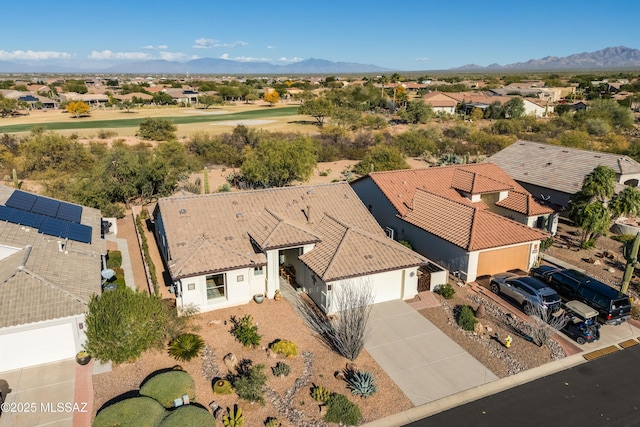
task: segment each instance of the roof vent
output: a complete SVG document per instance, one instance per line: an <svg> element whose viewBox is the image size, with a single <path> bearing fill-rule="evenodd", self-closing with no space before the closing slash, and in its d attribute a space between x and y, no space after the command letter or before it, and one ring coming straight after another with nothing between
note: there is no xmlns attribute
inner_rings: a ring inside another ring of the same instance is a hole
<svg viewBox="0 0 640 427"><path fill-rule="evenodd" d="M187 212L187 210L183 208L184 209L180 209L179 213L182 214L186 214Z"/></svg>
<svg viewBox="0 0 640 427"><path fill-rule="evenodd" d="M241 219L243 218L243 214L241 212L237 212L239 213L236 213L236 217L237 219Z"/></svg>
<svg viewBox="0 0 640 427"><path fill-rule="evenodd" d="M234 239L233 236L225 236L225 241L230 241Z"/></svg>
<svg viewBox="0 0 640 427"><path fill-rule="evenodd" d="M238 201L234 200L233 202L232 200L232 205L238 205Z"/></svg>
<svg viewBox="0 0 640 427"><path fill-rule="evenodd" d="M310 189L305 192L309 195L310 195L314 192L312 191L314 190Z"/></svg>
<svg viewBox="0 0 640 427"><path fill-rule="evenodd" d="M365 255L364 258L367 259L372 259L373 257L373 255L369 254L367 255Z"/></svg>

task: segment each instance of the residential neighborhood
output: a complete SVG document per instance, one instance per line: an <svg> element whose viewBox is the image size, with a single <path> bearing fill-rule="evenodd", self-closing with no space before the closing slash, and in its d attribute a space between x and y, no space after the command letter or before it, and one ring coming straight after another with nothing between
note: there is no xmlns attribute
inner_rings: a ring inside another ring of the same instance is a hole
<svg viewBox="0 0 640 427"><path fill-rule="evenodd" d="M0 426L89 425L159 425L193 419L196 425L264 425L269 426L402 425L511 387L639 344L640 325L633 239L640 229L640 176L636 92L639 77L593 80L587 76L435 76L374 73L364 76L69 75L0 77L0 165L5 175L0 190L0 345ZM71 411L43 411L57 401L71 403ZM37 402L38 411L19 412L26 402Z"/></svg>

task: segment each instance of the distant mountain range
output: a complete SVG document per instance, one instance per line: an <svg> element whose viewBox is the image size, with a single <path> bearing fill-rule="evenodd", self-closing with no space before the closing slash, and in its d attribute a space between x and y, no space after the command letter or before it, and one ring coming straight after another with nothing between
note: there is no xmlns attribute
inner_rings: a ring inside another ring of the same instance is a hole
<svg viewBox="0 0 640 427"><path fill-rule="evenodd" d="M548 56L540 59L532 59L525 62L520 62L504 65L496 64L492 64L485 67L475 64L468 64L451 70L471 71L484 70L490 71L495 70L538 70L542 71L549 70L586 70L627 68L640 67L640 50L620 46L618 47L610 47L593 52L586 52L563 57Z"/></svg>
<svg viewBox="0 0 640 427"><path fill-rule="evenodd" d="M277 65L266 62L244 62L213 58L202 58L185 62L154 60L124 63L107 68L82 69L60 66L37 66L4 61L0 61L0 73L73 73L138 74L276 74L313 74L346 73L387 72L391 69L389 69L373 65L345 62L334 62L326 60L312 58L285 65Z"/></svg>

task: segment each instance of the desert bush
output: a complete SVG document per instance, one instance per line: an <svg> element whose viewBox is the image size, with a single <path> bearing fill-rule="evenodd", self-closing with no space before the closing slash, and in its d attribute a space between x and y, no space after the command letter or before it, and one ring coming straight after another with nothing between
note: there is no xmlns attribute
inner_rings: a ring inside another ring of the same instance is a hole
<svg viewBox="0 0 640 427"><path fill-rule="evenodd" d="M364 346L364 341L372 304L375 298L372 286L369 282L349 282L334 290L333 307L339 315L332 319L321 313L313 306L298 297L295 302L295 307L312 331L316 333L320 340L332 349L352 361L359 355Z"/></svg>
<svg viewBox="0 0 640 427"><path fill-rule="evenodd" d="M457 324L463 329L467 331L473 331L477 320L475 316L472 308L468 304L463 306L457 306L456 319Z"/></svg>
<svg viewBox="0 0 640 427"><path fill-rule="evenodd" d="M273 375L277 377L284 376L288 376L290 373L290 366L285 363L281 362L277 362L275 366L271 368L272 370Z"/></svg>
<svg viewBox="0 0 640 427"><path fill-rule="evenodd" d="M187 333L178 336L169 343L168 350L169 355L179 361L188 361L199 355L205 344L202 338L198 334Z"/></svg>
<svg viewBox="0 0 640 427"><path fill-rule="evenodd" d="M359 407L342 394L334 393L329 398L326 403L327 409L323 420L327 422L339 423L347 425L358 425L362 419L362 415Z"/></svg>
<svg viewBox="0 0 640 427"><path fill-rule="evenodd" d="M165 326L170 315L168 308L161 298L156 296L134 291L128 288L106 292L99 296L93 295L90 300L88 307L89 311L86 317L86 331L87 337L86 350L101 362L110 361L120 363L136 360L143 352L150 348L161 348L165 341Z"/></svg>
<svg viewBox="0 0 640 427"><path fill-rule="evenodd" d="M112 269L121 267L122 261L122 255L121 251L108 251L107 256L107 260L106 264L107 268Z"/></svg>
<svg viewBox="0 0 640 427"><path fill-rule="evenodd" d="M264 426L267 427L281 427L282 424L281 423L278 419L273 417L270 417L265 421Z"/></svg>
<svg viewBox="0 0 640 427"><path fill-rule="evenodd" d="M364 371L345 370L345 378L347 385L353 395L356 395L364 398L369 397L376 393L377 389L373 375L371 373Z"/></svg>
<svg viewBox="0 0 640 427"><path fill-rule="evenodd" d="M97 133L97 137L100 139L106 139L117 136L118 134L117 132L109 130L100 129Z"/></svg>
<svg viewBox="0 0 640 427"><path fill-rule="evenodd" d="M270 346L272 351L290 358L298 354L298 349L295 343L291 341L287 340L278 340Z"/></svg>
<svg viewBox="0 0 640 427"><path fill-rule="evenodd" d="M558 315L554 316L548 309L544 309L539 306L529 306L529 311L530 321L528 327L529 333L534 343L541 347L547 344L553 335L559 330L563 328L567 320L564 315Z"/></svg>
<svg viewBox="0 0 640 427"><path fill-rule="evenodd" d="M111 427L115 426L126 427L155 427L165 416L167 412L163 406L155 400L149 397L134 397L128 399L122 400L106 407L97 414L92 425L95 427Z"/></svg>
<svg viewBox="0 0 640 427"><path fill-rule="evenodd" d="M233 325L231 332L237 340L246 347L259 345L262 337L258 332L258 326L253 324L253 319L251 315L248 314L239 319L234 316L231 317L231 321Z"/></svg>
<svg viewBox="0 0 640 427"><path fill-rule="evenodd" d="M263 373L264 365L260 364L259 365L251 366L244 372L235 379L233 385L236 392L240 398L250 402L259 402L262 406L265 403L263 395L265 391L263 389L267 380L267 376Z"/></svg>
<svg viewBox="0 0 640 427"><path fill-rule="evenodd" d="M155 375L143 383L139 391L140 395L153 398L166 408L173 408L175 399L180 398L185 395L189 396L190 400L195 400L195 384L193 379L187 372L179 370L173 370Z"/></svg>
<svg viewBox="0 0 640 427"><path fill-rule="evenodd" d="M314 386L311 390L311 397L316 401L321 402L325 402L330 398L331 394L330 390L322 386Z"/></svg>
<svg viewBox="0 0 640 427"><path fill-rule="evenodd" d="M440 295L444 298L447 299L451 299L453 298L455 294L455 290L449 283L438 286L434 292Z"/></svg>
<svg viewBox="0 0 640 427"><path fill-rule="evenodd" d="M172 410L158 425L158 427L182 427L187 426L210 427L217 427L216 419L204 408L194 405L184 405Z"/></svg>

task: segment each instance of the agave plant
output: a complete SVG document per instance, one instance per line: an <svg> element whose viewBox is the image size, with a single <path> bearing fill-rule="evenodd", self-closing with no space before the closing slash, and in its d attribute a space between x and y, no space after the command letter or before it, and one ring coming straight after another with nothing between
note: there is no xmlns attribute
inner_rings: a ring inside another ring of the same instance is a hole
<svg viewBox="0 0 640 427"><path fill-rule="evenodd" d="M187 333L180 335L170 342L168 349L168 354L178 361L188 361L199 355L205 344L203 340L198 334Z"/></svg>
<svg viewBox="0 0 640 427"><path fill-rule="evenodd" d="M347 383L347 387L350 389L352 394L360 396L364 398L369 397L376 393L377 389L373 375L371 373L364 371L347 371L345 377Z"/></svg>
<svg viewBox="0 0 640 427"><path fill-rule="evenodd" d="M271 368L274 376L278 377L283 376L288 376L290 373L290 366L285 363L281 362L277 362L275 366Z"/></svg>

